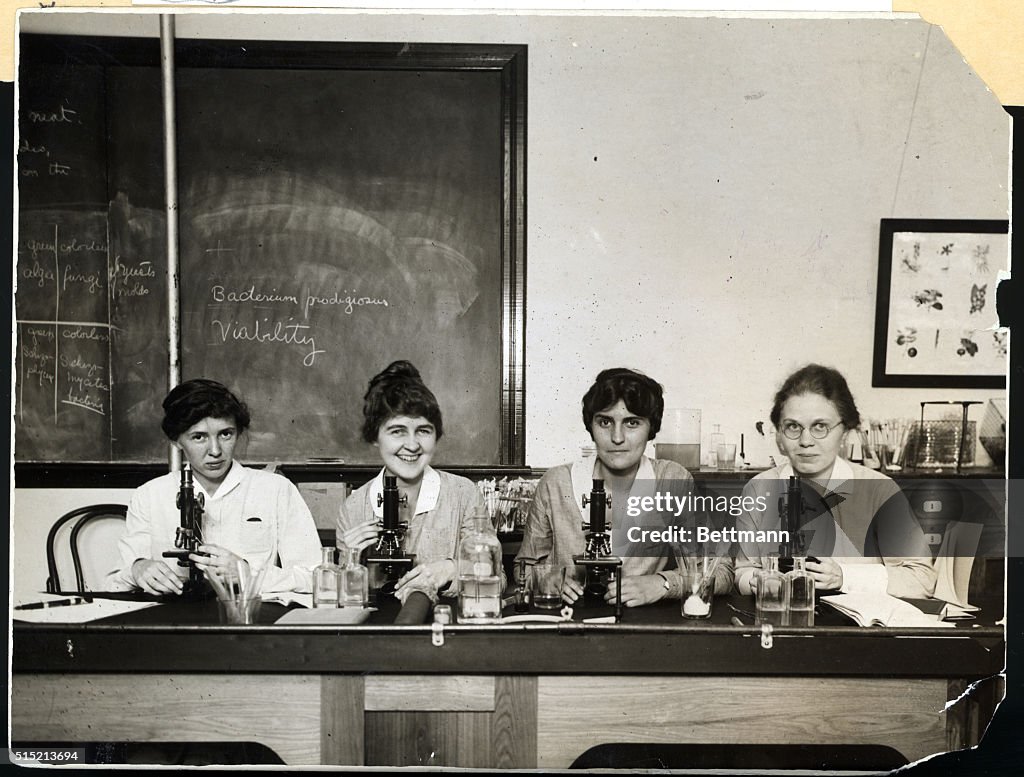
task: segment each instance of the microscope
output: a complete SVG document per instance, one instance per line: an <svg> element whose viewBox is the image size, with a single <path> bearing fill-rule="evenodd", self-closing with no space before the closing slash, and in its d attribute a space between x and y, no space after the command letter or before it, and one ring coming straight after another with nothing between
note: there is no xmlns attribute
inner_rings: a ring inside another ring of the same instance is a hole
<svg viewBox="0 0 1024 777"><path fill-rule="evenodd" d="M378 506L383 506L383 529L375 545L367 551L364 562L369 567L375 568L376 572L370 575L370 587L382 594L389 595L393 593L399 578L415 565L415 554L406 554L402 548L402 541L408 528L407 522L399 522L399 505L407 503L407 497L400 495L397 485L397 477L385 474L383 493L378 496ZM381 583L375 586L375 580Z"/></svg>
<svg viewBox="0 0 1024 777"><path fill-rule="evenodd" d="M202 572L188 556L196 552L203 543L202 532L202 521L204 510L203 494L195 492L191 467L186 466L181 471L180 487L176 497L176 506L179 510L180 524L176 531L175 540L175 550L162 552L162 556L168 558L178 558L177 566L188 568L188 577L184 584L181 596L186 599L200 599L207 593Z"/></svg>
<svg viewBox="0 0 1024 777"><path fill-rule="evenodd" d="M582 523L586 542L583 554L573 556L574 563L584 568L586 575L583 595L588 598L603 598L610 580L614 576L616 584L615 621L620 622L622 615L621 590L622 576L622 559L612 554L611 547L611 532L606 516L607 509L611 504L611 498L605 490L603 479L594 478L590 495L582 496L582 507L590 507L589 520Z"/></svg>
<svg viewBox="0 0 1024 777"><path fill-rule="evenodd" d="M785 495L779 498L778 506L781 528L787 532L790 541L779 544L779 570L784 573L794 569L793 557L800 557L817 562L817 558L807 556L808 539L803 528L804 518L808 505L804 498L800 478L790 475Z"/></svg>

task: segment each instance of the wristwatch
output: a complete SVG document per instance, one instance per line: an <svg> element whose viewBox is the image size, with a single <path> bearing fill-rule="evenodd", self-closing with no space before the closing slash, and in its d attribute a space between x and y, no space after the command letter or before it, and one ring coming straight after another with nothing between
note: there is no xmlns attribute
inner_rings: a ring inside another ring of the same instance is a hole
<svg viewBox="0 0 1024 777"><path fill-rule="evenodd" d="M667 593L671 588L670 582L666 575L661 572L655 574L657 574L662 580L664 589Z"/></svg>

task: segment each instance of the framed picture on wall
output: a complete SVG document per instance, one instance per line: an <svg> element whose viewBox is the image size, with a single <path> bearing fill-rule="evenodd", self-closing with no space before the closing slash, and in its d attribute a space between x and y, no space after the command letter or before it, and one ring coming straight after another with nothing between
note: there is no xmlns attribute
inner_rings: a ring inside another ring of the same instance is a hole
<svg viewBox="0 0 1024 777"><path fill-rule="evenodd" d="M996 292L999 271L1006 269L1008 250L1008 220L881 219L872 386L882 387L1001 388L1006 384L1008 331L997 329Z"/></svg>

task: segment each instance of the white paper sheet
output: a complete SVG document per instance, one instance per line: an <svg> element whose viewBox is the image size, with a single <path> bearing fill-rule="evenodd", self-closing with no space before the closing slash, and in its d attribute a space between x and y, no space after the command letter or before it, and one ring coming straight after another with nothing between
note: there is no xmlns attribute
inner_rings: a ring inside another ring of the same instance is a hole
<svg viewBox="0 0 1024 777"><path fill-rule="evenodd" d="M160 604L159 602L147 601L128 601L97 598L88 603L39 609L20 610L11 609L12 620L34 623L84 623L112 616L124 614ZM41 594L17 604L27 604L31 602L67 600L74 597Z"/></svg>

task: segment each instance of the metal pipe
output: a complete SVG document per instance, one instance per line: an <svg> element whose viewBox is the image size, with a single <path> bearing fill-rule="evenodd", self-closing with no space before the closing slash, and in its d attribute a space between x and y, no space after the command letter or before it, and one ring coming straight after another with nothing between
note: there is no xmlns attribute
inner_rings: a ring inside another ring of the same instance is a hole
<svg viewBox="0 0 1024 777"><path fill-rule="evenodd" d="M180 383L180 269L179 265L177 180L174 51L175 27L174 16L170 14L160 14L161 71L164 124L164 154L167 251L168 355L168 391ZM181 452L174 444L169 449L169 468L173 471L181 469Z"/></svg>

